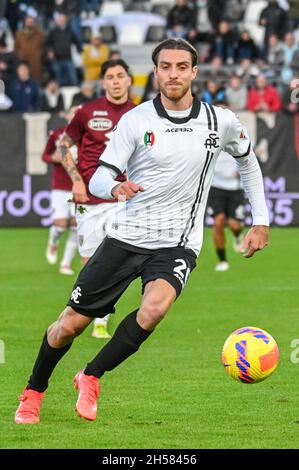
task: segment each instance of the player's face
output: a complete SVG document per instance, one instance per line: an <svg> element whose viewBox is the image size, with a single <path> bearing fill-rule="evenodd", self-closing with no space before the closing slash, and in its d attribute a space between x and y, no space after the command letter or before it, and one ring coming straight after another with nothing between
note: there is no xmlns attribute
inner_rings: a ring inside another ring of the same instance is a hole
<svg viewBox="0 0 299 470"><path fill-rule="evenodd" d="M158 84L162 94L172 101L176 102L183 98L190 89L192 80L196 77L197 67L192 67L192 58L190 52L183 50L170 50L166 49L160 51L158 58L157 66L154 67L155 77L157 78Z"/></svg>
<svg viewBox="0 0 299 470"><path fill-rule="evenodd" d="M102 81L102 85L106 92L106 97L111 100L117 102L126 101L128 97L128 92L131 85L131 77L127 73L123 67L119 65L109 68L106 72L104 77Z"/></svg>

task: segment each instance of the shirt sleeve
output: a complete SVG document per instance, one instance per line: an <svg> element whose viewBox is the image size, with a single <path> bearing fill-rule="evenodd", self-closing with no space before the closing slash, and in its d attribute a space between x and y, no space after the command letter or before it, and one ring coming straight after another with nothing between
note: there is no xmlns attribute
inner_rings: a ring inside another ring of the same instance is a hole
<svg viewBox="0 0 299 470"><path fill-rule="evenodd" d="M244 188L250 202L253 222L252 225L262 225L269 226L269 218L267 206L265 198L263 180L262 174L256 157L252 150L247 157L239 157L236 161L238 171L239 171Z"/></svg>
<svg viewBox="0 0 299 470"><path fill-rule="evenodd" d="M50 135L42 156L42 160L47 163L53 163L52 158L52 156L56 150L57 149L56 144L57 138L59 137L59 133L56 131L52 131Z"/></svg>
<svg viewBox="0 0 299 470"><path fill-rule="evenodd" d="M107 167L115 171L117 175L121 175L126 170L127 164L137 145L136 130L137 124L129 111L120 120L113 130L110 141L109 141L107 146L100 158L99 164Z"/></svg>
<svg viewBox="0 0 299 470"><path fill-rule="evenodd" d="M67 126L65 132L75 143L78 143L81 139L85 129L84 127L83 110L82 108L79 108L76 112L73 118Z"/></svg>
<svg viewBox="0 0 299 470"><path fill-rule="evenodd" d="M236 159L240 158L245 157L251 152L251 144L249 136L247 131L245 127L241 123L238 118L234 113L229 110L225 110L228 120L228 127L226 132L222 149L228 153Z"/></svg>

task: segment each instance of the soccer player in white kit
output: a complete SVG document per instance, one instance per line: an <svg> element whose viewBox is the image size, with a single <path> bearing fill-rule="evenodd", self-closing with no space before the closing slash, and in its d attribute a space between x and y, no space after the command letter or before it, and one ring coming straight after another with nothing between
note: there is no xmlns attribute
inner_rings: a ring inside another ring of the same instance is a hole
<svg viewBox="0 0 299 470"><path fill-rule="evenodd" d="M218 262L215 267L216 271L222 272L229 270L229 264L227 259L226 248L225 225L227 224L233 234L233 247L236 252L240 252L244 237L242 231L244 226L245 208L245 200L244 193L240 179L240 176L237 170L235 159L228 153L221 151L217 160L207 205L207 214L213 217L214 221L213 226L213 238L218 258Z"/></svg>
<svg viewBox="0 0 299 470"><path fill-rule="evenodd" d="M112 312L117 301L135 278L142 277L143 293L140 307L126 316L118 326L111 339L85 368L77 373L74 380L79 393L76 409L78 415L88 420L96 420L97 402L100 391L99 378L135 353L164 317L184 287L202 246L203 222L206 202L216 160L221 150L227 151L235 157L242 180L252 206L253 225L246 235L243 248L244 256L249 258L268 244L268 217L261 172L245 129L245 138L240 138L242 126L232 111L210 106L197 100L191 93L191 83L197 73L197 51L183 39L166 39L153 50L154 70L161 92L154 100L145 103L128 112L121 118L108 146L100 158L101 165L91 179L89 189L95 196L107 198L118 197L127 201L107 227L107 236L80 273L66 308L46 332L30 378L15 416L16 423L38 423L42 401L53 369L70 347L74 338L79 335L99 312ZM120 183L115 182L115 177L127 169L128 181Z"/></svg>

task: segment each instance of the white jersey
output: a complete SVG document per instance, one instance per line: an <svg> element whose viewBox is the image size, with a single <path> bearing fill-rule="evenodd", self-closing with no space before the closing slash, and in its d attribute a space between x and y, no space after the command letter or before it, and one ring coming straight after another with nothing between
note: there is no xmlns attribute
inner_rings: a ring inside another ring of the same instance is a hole
<svg viewBox="0 0 299 470"><path fill-rule="evenodd" d="M232 191L242 189L242 186L239 173L238 173L235 159L231 155L226 152L220 152L219 156L216 163L212 182L212 186L221 189L228 190Z"/></svg>
<svg viewBox="0 0 299 470"><path fill-rule="evenodd" d="M127 113L120 120L112 135L111 140L101 157L100 164L112 169L117 173L127 171L128 179L142 186L146 191L137 193L135 197L127 201L117 215L109 221L106 228L108 236L115 238L137 247L148 249L155 249L179 246L192 249L197 255L202 247L204 212L214 169L218 155L223 150L238 158L250 155L250 141L247 133L235 115L230 110L214 107L195 99L189 116L182 118L171 118L163 107L159 94L155 99L142 104ZM264 211L261 218L268 219L264 215Z"/></svg>

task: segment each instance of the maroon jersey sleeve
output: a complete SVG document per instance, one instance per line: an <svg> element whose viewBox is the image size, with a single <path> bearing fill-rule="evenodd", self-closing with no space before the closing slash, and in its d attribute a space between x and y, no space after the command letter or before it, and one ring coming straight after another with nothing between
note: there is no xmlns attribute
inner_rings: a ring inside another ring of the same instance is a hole
<svg viewBox="0 0 299 470"><path fill-rule="evenodd" d="M55 129L57 130L51 132L46 146L42 156L43 161L47 163L53 163L52 160L52 156L54 152L55 152L57 148L56 143L59 136L64 131L64 127L59 129Z"/></svg>
<svg viewBox="0 0 299 470"><path fill-rule="evenodd" d="M84 111L80 106L76 112L73 118L67 126L66 129L66 134L76 143L77 143L82 140L82 136L84 132L85 127L84 126Z"/></svg>

